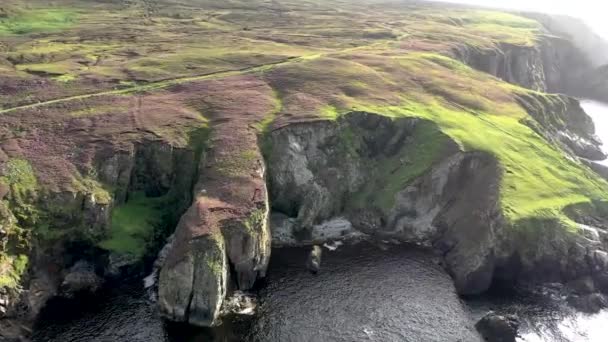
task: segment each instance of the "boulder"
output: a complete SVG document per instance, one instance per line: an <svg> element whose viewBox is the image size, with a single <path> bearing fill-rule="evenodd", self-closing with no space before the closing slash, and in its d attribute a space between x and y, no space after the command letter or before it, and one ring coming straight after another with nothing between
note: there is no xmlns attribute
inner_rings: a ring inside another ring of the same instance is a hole
<svg viewBox="0 0 608 342"><path fill-rule="evenodd" d="M77 293L84 292L88 292L92 293L97 291L101 286L103 282L102 278L96 274L94 265L84 260L80 260L73 265L67 272L66 276L65 276L61 285L61 293L66 296L71 296Z"/></svg>
<svg viewBox="0 0 608 342"><path fill-rule="evenodd" d="M216 231L197 230L197 228L205 229L208 222L199 216L207 213L199 211L200 205L193 205L181 219L177 229L174 243L160 272L159 281L158 298L161 314L167 319L178 322L187 322L193 325L208 327L218 324L221 306L226 293L228 274L228 267L224 240L220 232Z"/></svg>
<svg viewBox="0 0 608 342"><path fill-rule="evenodd" d="M516 315L500 315L493 312L489 312L476 323L475 327L482 336L485 341L490 342L515 342L520 324L519 319Z"/></svg>
<svg viewBox="0 0 608 342"><path fill-rule="evenodd" d="M322 253L322 250L320 246L316 245L314 246L313 246L309 254L306 264L307 269L310 271L314 274L318 273L320 269Z"/></svg>

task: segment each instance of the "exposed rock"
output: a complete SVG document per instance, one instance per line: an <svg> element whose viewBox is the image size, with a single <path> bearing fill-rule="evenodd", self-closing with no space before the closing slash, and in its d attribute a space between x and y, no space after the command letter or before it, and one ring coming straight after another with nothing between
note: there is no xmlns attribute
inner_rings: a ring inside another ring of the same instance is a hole
<svg viewBox="0 0 608 342"><path fill-rule="evenodd" d="M182 217L176 231L175 242L160 272L158 300L161 312L167 319L180 322L188 322L194 325L203 326L212 326L217 324L222 302L226 294L228 275L228 267L224 239L219 231L209 231L213 224L203 201L197 201Z"/></svg>
<svg viewBox="0 0 608 342"><path fill-rule="evenodd" d="M581 224L578 224L579 228L582 235L588 240L593 243L601 243L599 234L598 229L597 229L593 227Z"/></svg>
<svg viewBox="0 0 608 342"><path fill-rule="evenodd" d="M564 95L542 95L531 93L518 95L518 101L534 119L525 121L527 125L548 140L568 151L573 155L590 160L603 160L607 156L602 152L601 143L595 135L595 127L591 118L585 113L578 100Z"/></svg>
<svg viewBox="0 0 608 342"><path fill-rule="evenodd" d="M101 276L120 276L124 270L141 263L141 259L127 254L110 253L100 250L97 243L106 238L110 227L112 208L125 200L129 193L142 192L162 196L171 189L170 197L176 213L180 213L185 202L190 202L190 192L195 171L195 153L188 147L183 148L173 147L168 142L154 142L145 143L134 142L124 145L118 152L116 146L100 144L88 152L90 174L97 176L77 186L67 185L68 189L58 188L47 189L28 198L28 204L40 212L44 221L39 223L46 225L63 239L47 239L41 234L30 242L31 250L19 252L29 255L28 271L23 275L19 288L8 292L6 314L11 317L17 317L24 326L29 326L50 298L58 295L71 296L77 292L93 292L101 286L103 280ZM116 200L97 183L116 188ZM14 199L10 197L4 202L19 210L18 203L9 202ZM27 220L20 222L26 230L32 228ZM143 177L147 172L151 173L149 177Z"/></svg>
<svg viewBox="0 0 608 342"><path fill-rule="evenodd" d="M483 292L491 285L495 264L495 250L500 241L498 237L503 227L502 216L499 204L499 187L501 175L501 171L495 158L487 154L481 153L457 155L455 162L447 171L445 184L442 189L440 184L434 184L431 188L433 192L442 194L442 198L438 202L443 208L434 219L433 224L441 229L441 236L436 239L434 245L443 253L447 269L454 279L457 290L462 294L471 294ZM424 199L425 187L424 182L416 189Z"/></svg>
<svg viewBox="0 0 608 342"><path fill-rule="evenodd" d="M106 270L106 276L113 277L118 277L125 273L129 268L137 264L140 260L138 257L131 254L110 253L108 260L108 264Z"/></svg>
<svg viewBox="0 0 608 342"><path fill-rule="evenodd" d="M592 161L584 159L581 159L581 162L588 166L599 175L603 178L607 180L608 180L608 166Z"/></svg>
<svg viewBox="0 0 608 342"><path fill-rule="evenodd" d="M326 231L329 235L331 227L319 223L343 215L356 229L368 236L391 239L433 247L442 253L443 263L453 278L460 294L474 294L484 292L494 280L510 282L567 282L594 274L595 278L605 273L608 262L599 230L589 226L577 233L556 220L533 220L517 223L522 229L515 229L503 220L499 197L502 172L496 159L489 154L478 152L459 152L448 139L437 159L425 172L395 193L382 194L383 198L394 198L389 207L381 208L370 200L360 207L352 198L366 191L365 184L372 183L382 190L382 183L371 170L377 158L384 161L398 154L407 168L409 135L425 122L418 119L391 120L365 113L352 113L334 122L319 122L287 126L272 133L271 167L269 176L275 209L298 217L287 221L305 234L293 234L297 243L305 244ZM593 139L593 126L575 100L565 97L555 97L553 104L558 112L539 114L539 120L547 126L546 132L566 131ZM352 132L357 138L347 141L357 149L342 147L345 132ZM587 222L590 216L569 214L578 222ZM395 142L401 142L400 149L394 147ZM594 220L589 222L595 224L603 220Z"/></svg>
<svg viewBox="0 0 608 342"><path fill-rule="evenodd" d="M304 237L298 235L296 218L291 218L281 213L273 212L271 215L271 220L272 242L273 246L297 246L317 244L333 241L344 241L342 240L352 241L364 238L367 235L354 229L350 221L343 217L334 218L313 226L308 237Z"/></svg>
<svg viewBox="0 0 608 342"><path fill-rule="evenodd" d="M249 147L246 154L237 150L222 150L226 146L220 145L207 152L207 158L201 162L201 174L194 191L196 200L180 220L175 232L175 240L169 248L167 259L160 270L158 299L162 314L170 320L190 323L199 326L212 326L218 324L220 312L226 292L230 265L235 276L236 287L242 290L250 289L258 278L264 278L270 255L269 205L265 181L265 167L258 149Z"/></svg>
<svg viewBox="0 0 608 342"><path fill-rule="evenodd" d="M571 281L566 284L567 288L577 294L582 295L590 294L595 292L596 290L593 278L590 276L585 276L581 278L573 281Z"/></svg>
<svg viewBox="0 0 608 342"><path fill-rule="evenodd" d="M94 265L84 260L80 260L69 269L61 285L61 290L64 295L71 296L80 292L88 292L92 293L97 291L101 286L103 280L96 274Z"/></svg>
<svg viewBox="0 0 608 342"><path fill-rule="evenodd" d="M486 153L460 153L453 142L447 140L436 157L440 160L403 190L385 196L394 196L394 202L390 208L373 208L369 203L346 211L355 228L367 234L420 244L433 245L443 252L448 269L454 278L460 293L478 293L486 290L493 278L495 234L502 221L498 204L498 188L500 173L496 160ZM408 157L409 136L426 124L423 120L415 119L392 120L368 113L353 113L335 123L326 122L290 126L272 134L274 152L270 157L272 167L269 176L274 199L273 206L284 212L297 212L299 227L306 227L308 231L315 231L313 222L321 222L339 213L351 204L344 199L362 190L366 182L375 182L374 175L368 173L376 158L390 158L396 155L401 157L404 163ZM356 154L347 147L341 147L341 137L351 131L362 137L362 143L355 140L347 142L358 147Z"/></svg>
<svg viewBox="0 0 608 342"><path fill-rule="evenodd" d="M257 306L256 298L250 294L240 291L236 291L227 297L223 304L221 312L222 315L234 314L243 315L253 315Z"/></svg>
<svg viewBox="0 0 608 342"><path fill-rule="evenodd" d="M485 72L495 76L507 82L517 84L530 89L542 91L546 90L546 85L544 68L541 50L539 46L523 46L504 43L493 49L481 50L475 47L460 47L454 50L455 57L474 68Z"/></svg>
<svg viewBox="0 0 608 342"><path fill-rule="evenodd" d="M436 130L428 121L412 118L394 120L370 113L356 112L345 116L336 122L325 121L303 124L294 124L272 133L270 138L273 149L268 157L268 162L272 165L269 175L270 188L272 192L273 208L291 216L297 216L296 224L297 228L306 232L299 240L308 240L314 230L314 226L344 215L345 208L358 196L364 196L363 189L366 184L372 182L372 166L382 161L394 161L398 166L414 162L407 159L415 158L415 151L409 151L417 145L411 139L417 130ZM380 233L382 211L363 201L359 207L348 214L346 218L353 223L354 228L368 234ZM425 151L438 159L457 150L456 145L444 136L438 135L437 151ZM393 197L396 193L391 193L387 197Z"/></svg>
<svg viewBox="0 0 608 342"><path fill-rule="evenodd" d="M312 247L312 248L307 259L306 266L308 270L314 274L318 273L320 270L321 264L322 250L320 246L316 245Z"/></svg>
<svg viewBox="0 0 608 342"><path fill-rule="evenodd" d="M524 15L538 21L550 32L555 35L568 39L576 48L580 52L589 59L590 65L595 66L599 66L608 63L608 42L600 36L590 27L583 20L576 17L565 15L546 14L536 13L521 13Z"/></svg>
<svg viewBox="0 0 608 342"><path fill-rule="evenodd" d="M517 336L520 323L518 317L514 315L499 315L493 312L489 312L481 319L477 322L475 326L485 340L489 342L515 342Z"/></svg>
<svg viewBox="0 0 608 342"><path fill-rule="evenodd" d="M597 161L606 159L606 155L601 149L598 144L584 139L571 137L560 131L559 139L572 149L575 155L587 159Z"/></svg>
<svg viewBox="0 0 608 342"><path fill-rule="evenodd" d="M575 308L583 312L590 313L596 313L607 307L608 307L608 298L600 293L591 293L593 294L577 295L575 294L568 297L568 303Z"/></svg>
<svg viewBox="0 0 608 342"><path fill-rule="evenodd" d="M0 341L5 342L30 342L30 340L24 336L29 336L31 333L31 329L18 321L5 319L7 320L0 320Z"/></svg>

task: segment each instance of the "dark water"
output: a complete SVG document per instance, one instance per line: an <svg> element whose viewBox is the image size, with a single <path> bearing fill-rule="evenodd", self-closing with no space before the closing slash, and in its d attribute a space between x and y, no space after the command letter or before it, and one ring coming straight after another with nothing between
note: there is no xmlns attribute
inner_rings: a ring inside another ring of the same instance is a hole
<svg viewBox="0 0 608 342"><path fill-rule="evenodd" d="M393 246L384 251L366 243L332 252L324 250L322 269L318 275L312 275L304 269L305 252L297 249L274 250L268 278L258 291L259 304L255 315L226 320L220 329L210 330L163 324L139 281L124 284L87 300L52 303L35 331L35 341L87 341L140 342L267 341L418 341L467 342L480 340L472 327L475 320L490 309L508 313L518 313L524 320L522 342L551 341L607 341L608 313L588 316L576 313L564 306L561 299L542 295L492 294L463 302L456 295L450 279L435 263L428 252L404 246Z"/></svg>
<svg viewBox="0 0 608 342"><path fill-rule="evenodd" d="M261 300L258 319L252 330L256 341L267 341L475 341L479 340L463 304L455 293L451 280L432 260L430 254L417 250L409 250L402 246L383 251L371 246L360 246L332 254L325 251L321 272L317 275L309 274L304 268L305 253L287 250L279 251L272 256L275 262L266 287L260 292Z"/></svg>

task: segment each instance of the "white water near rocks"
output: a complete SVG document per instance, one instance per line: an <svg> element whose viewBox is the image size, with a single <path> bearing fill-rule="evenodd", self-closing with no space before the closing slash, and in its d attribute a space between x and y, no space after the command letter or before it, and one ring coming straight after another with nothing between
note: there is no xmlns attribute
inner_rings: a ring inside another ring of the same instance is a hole
<svg viewBox="0 0 608 342"><path fill-rule="evenodd" d="M595 126L596 130L596 134L604 144L603 143L602 149L604 153L608 154L608 104L596 101L590 100L582 100L581 104L586 113L593 119ZM608 159L605 160L600 163L608 166Z"/></svg>
<svg viewBox="0 0 608 342"><path fill-rule="evenodd" d="M524 326L518 341L525 342L604 342L608 340L608 309L597 314L586 314L574 311L566 306L563 298L541 298L536 302L525 299L515 299L508 303L497 304L494 299L488 301L486 306L482 305L483 309L498 308L506 313L517 313L524 319ZM603 151L608 155L608 104L590 100L582 100L581 104L586 113L593 119L596 129L596 135L604 142ZM608 158L600 163L608 166ZM469 303L474 307L475 303Z"/></svg>

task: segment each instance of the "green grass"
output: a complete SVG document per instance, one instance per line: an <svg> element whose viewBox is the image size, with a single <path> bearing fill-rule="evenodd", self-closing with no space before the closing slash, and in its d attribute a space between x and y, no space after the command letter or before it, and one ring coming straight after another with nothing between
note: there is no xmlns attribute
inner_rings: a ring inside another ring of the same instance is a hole
<svg viewBox="0 0 608 342"><path fill-rule="evenodd" d="M267 224L266 220L267 218L265 209L254 209L244 221L245 228L252 234L256 234L261 231L261 227L263 227Z"/></svg>
<svg viewBox="0 0 608 342"><path fill-rule="evenodd" d="M216 160L216 165L215 170L219 173L225 176L230 177L237 177L245 175L251 170L252 164L259 156L256 150L246 150L233 154L227 155L223 155Z"/></svg>
<svg viewBox="0 0 608 342"><path fill-rule="evenodd" d="M165 197L150 198L141 193L137 193L124 204L114 208L112 212L111 223L111 227L108 238L99 244L103 249L120 254L128 254L138 258L144 255L151 240L154 236L155 228L158 228L163 222L164 205L166 201Z"/></svg>
<svg viewBox="0 0 608 342"><path fill-rule="evenodd" d="M29 261L26 255L11 256L0 252L0 288L6 287L12 289L16 288L19 284L22 276L25 272Z"/></svg>
<svg viewBox="0 0 608 342"><path fill-rule="evenodd" d="M16 11L6 18L0 19L0 35L20 35L34 33L45 33L56 32L68 28L74 24L77 17L76 12L68 9L53 8L51 9L32 9Z"/></svg>
<svg viewBox="0 0 608 342"><path fill-rule="evenodd" d="M565 227L573 227L572 221L563 213L563 209L570 205L608 199L608 184L589 169L573 160L557 147L552 145L523 122L531 116L516 102L516 95L528 91L498 80L488 75L474 70L453 59L435 54L423 53L412 53L389 59L375 58L361 61L372 66L377 75L371 78L372 72L359 72L352 78L338 68L331 68L336 62L326 62L322 58L284 67L310 72L293 85L283 82L283 73L273 76L284 95L283 102L289 108L290 89L295 89L302 94L327 101L324 105L317 106L317 116L332 119L355 109L392 117L419 117L434 122L441 132L457 142L463 151L485 151L497 157L504 172L500 187L501 206L507 220L514 225L536 219L558 220ZM389 206L392 199L383 194L393 194L430 166L437 147L428 140L441 140L436 137L424 138L417 155L429 154L401 171L391 175L386 169L375 178L386 181L367 185L364 198L371 198L383 207ZM369 91L356 97L350 97L343 93L343 84L354 81L367 83ZM400 159L382 161L388 169ZM384 94L398 94L400 103L394 104L394 99ZM438 134L431 131L422 131L417 134ZM285 75L292 75L295 70L288 70ZM323 71L313 74L315 68ZM361 66L357 70L366 71ZM321 94L332 94L325 97Z"/></svg>
<svg viewBox="0 0 608 342"><path fill-rule="evenodd" d="M3 175L0 179L0 183L7 184L11 189L12 196L21 198L27 196L37 189L38 185L38 182L31 164L26 159L11 159L4 164Z"/></svg>
<svg viewBox="0 0 608 342"><path fill-rule="evenodd" d="M437 124L443 132L458 142L464 151L486 151L496 156L504 171L501 187L501 205L506 218L513 223L534 218L556 218L570 226L571 221L561 211L569 205L588 202L595 200L608 199L608 185L587 168L573 161L557 148L551 145L516 118L485 113L480 115L447 107L439 102L429 103L410 102L399 107L374 109L375 112L397 117L410 116L419 117L431 120Z"/></svg>
<svg viewBox="0 0 608 342"><path fill-rule="evenodd" d="M92 178L83 178L81 179L75 180L73 185L74 189L85 194L92 195L96 203L101 204L110 204L112 201L112 196L110 191L102 184L98 181Z"/></svg>
<svg viewBox="0 0 608 342"><path fill-rule="evenodd" d="M351 204L356 208L363 208L374 207L387 211L391 209L394 204L396 194L407 187L410 183L430 169L432 165L439 160L446 147L448 139L433 122L424 121L417 124L409 143L404 146L397 154L389 157L384 156L375 160L375 165L366 165L370 168L373 168L371 180L366 183L361 191L353 196Z"/></svg>

